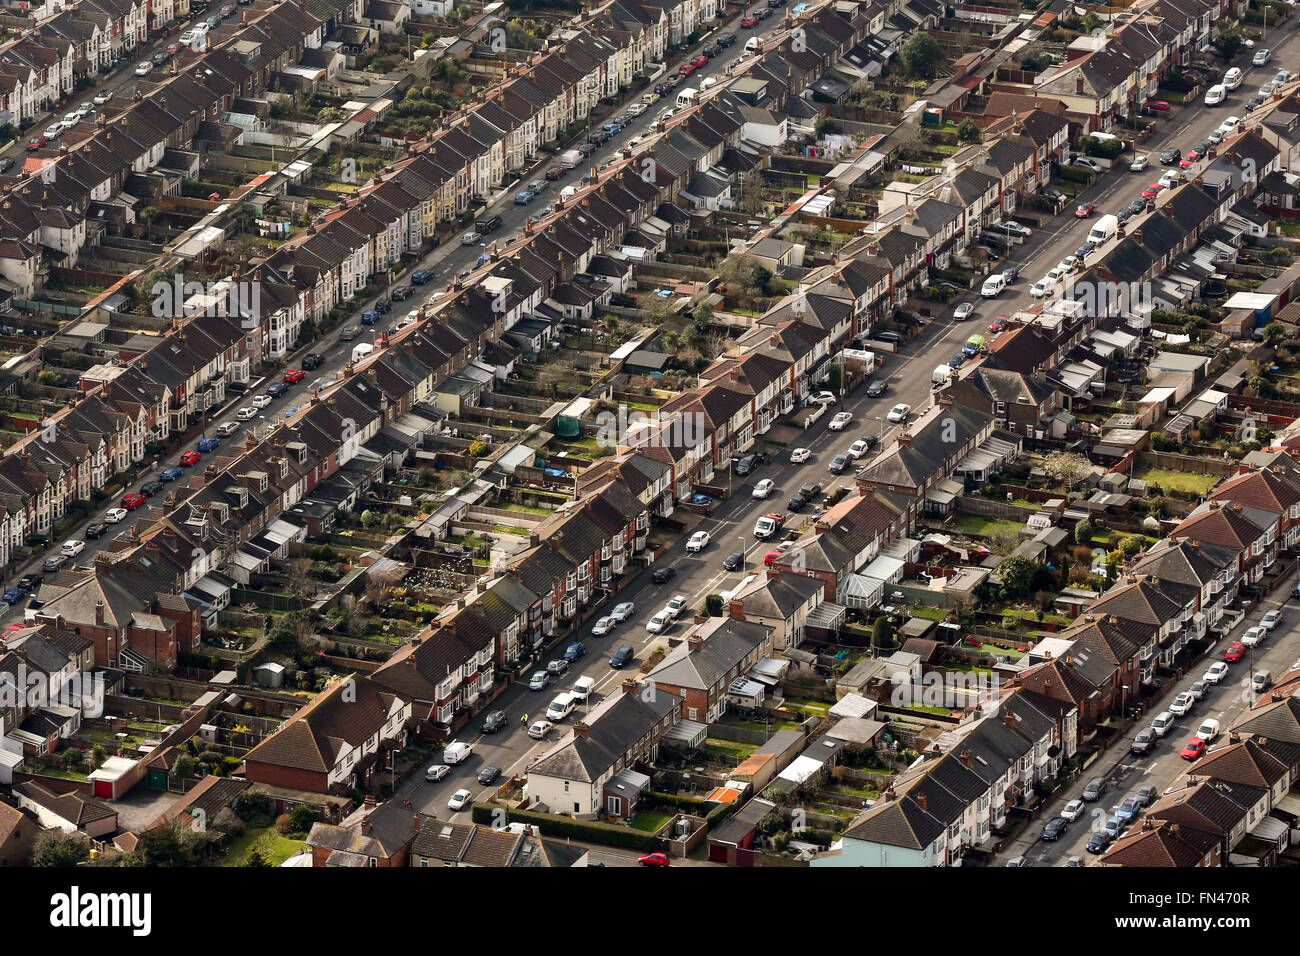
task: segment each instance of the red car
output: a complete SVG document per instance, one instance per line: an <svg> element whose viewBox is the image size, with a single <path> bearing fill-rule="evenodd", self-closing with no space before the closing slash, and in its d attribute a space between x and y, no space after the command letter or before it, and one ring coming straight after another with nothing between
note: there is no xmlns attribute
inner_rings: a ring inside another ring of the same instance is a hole
<svg viewBox="0 0 1300 956"><path fill-rule="evenodd" d="M49 139L42 134L34 138L27 143L25 147L27 151L34 151L48 145Z"/></svg>
<svg viewBox="0 0 1300 956"><path fill-rule="evenodd" d="M1085 219L1091 216L1095 211L1095 203L1091 202L1088 202L1079 204L1075 214L1077 218Z"/></svg>
<svg viewBox="0 0 1300 956"><path fill-rule="evenodd" d="M1224 660L1228 662L1236 662L1241 660L1247 654L1247 649L1245 645L1240 642L1234 642L1226 651L1224 655Z"/></svg>
<svg viewBox="0 0 1300 956"><path fill-rule="evenodd" d="M689 63L680 66L678 72L681 77L688 77L695 71L696 67Z"/></svg>
<svg viewBox="0 0 1300 956"><path fill-rule="evenodd" d="M286 371L283 377L284 384L294 384L305 378L305 372L300 369L291 369Z"/></svg>
<svg viewBox="0 0 1300 956"><path fill-rule="evenodd" d="M1161 100L1151 100L1146 105L1149 111L1166 112L1170 110L1170 105L1167 101Z"/></svg>
<svg viewBox="0 0 1300 956"><path fill-rule="evenodd" d="M1164 187L1159 183L1151 183L1142 191L1142 197L1148 199L1155 199Z"/></svg>
<svg viewBox="0 0 1300 956"><path fill-rule="evenodd" d="M757 25L759 21L756 17L751 15L743 18L740 24L742 28L751 28Z"/></svg>
<svg viewBox="0 0 1300 956"><path fill-rule="evenodd" d="M1009 323L1006 317L1000 316L989 325L989 332L999 332L1004 331L1009 327Z"/></svg>
<svg viewBox="0 0 1300 956"><path fill-rule="evenodd" d="M179 464L183 467L188 467L197 464L201 459L201 453L192 450L182 454L179 459Z"/></svg>
<svg viewBox="0 0 1300 956"><path fill-rule="evenodd" d="M131 493L122 497L120 506L129 511L142 507L148 501L145 495L137 493Z"/></svg>
<svg viewBox="0 0 1300 956"><path fill-rule="evenodd" d="M543 178L548 181L557 181L567 174L568 169L561 167L554 167L554 168L547 170Z"/></svg>
<svg viewBox="0 0 1300 956"><path fill-rule="evenodd" d="M697 69L704 66L708 63L709 59L707 56L702 55L698 55L690 61L692 66L696 67Z"/></svg>
<svg viewBox="0 0 1300 956"><path fill-rule="evenodd" d="M172 41L166 45L165 52L173 56L179 52L182 48L182 44L177 41Z"/></svg>
<svg viewBox="0 0 1300 956"><path fill-rule="evenodd" d="M638 863L645 866L666 867L670 866L670 858L664 853L658 852L641 855L638 859Z"/></svg>
<svg viewBox="0 0 1300 956"><path fill-rule="evenodd" d="M1182 169L1187 169L1193 166L1197 159L1192 153L1187 153L1179 162L1179 167Z"/></svg>
<svg viewBox="0 0 1300 956"><path fill-rule="evenodd" d="M1203 738L1197 737L1192 737L1180 752L1180 757L1193 761L1199 759L1205 752L1207 743Z"/></svg>

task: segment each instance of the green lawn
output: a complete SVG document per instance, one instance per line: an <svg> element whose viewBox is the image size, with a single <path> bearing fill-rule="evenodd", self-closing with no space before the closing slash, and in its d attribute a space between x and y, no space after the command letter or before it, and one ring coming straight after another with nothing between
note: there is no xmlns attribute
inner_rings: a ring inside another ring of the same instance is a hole
<svg viewBox="0 0 1300 956"><path fill-rule="evenodd" d="M649 833L656 833L673 818L669 815L648 811L638 811L632 821L632 828Z"/></svg>
<svg viewBox="0 0 1300 956"><path fill-rule="evenodd" d="M992 536L1002 532L1018 535L1025 525L1011 520L984 517L972 515L964 515L956 523L957 530L965 534L979 536Z"/></svg>
<svg viewBox="0 0 1300 956"><path fill-rule="evenodd" d="M1191 473L1155 468L1150 468L1136 472L1134 477L1144 480L1151 484L1156 484L1168 491L1176 491L1200 495L1208 492L1222 480L1216 475Z"/></svg>
<svg viewBox="0 0 1300 956"><path fill-rule="evenodd" d="M308 848L304 841L291 840L279 834L271 827L248 830L234 841L220 865L228 867L241 866L251 849L256 846L270 866L279 866L287 859Z"/></svg>
<svg viewBox="0 0 1300 956"><path fill-rule="evenodd" d="M927 620L939 622L946 620L949 612L943 608L924 605L918 605L908 610L910 616Z"/></svg>

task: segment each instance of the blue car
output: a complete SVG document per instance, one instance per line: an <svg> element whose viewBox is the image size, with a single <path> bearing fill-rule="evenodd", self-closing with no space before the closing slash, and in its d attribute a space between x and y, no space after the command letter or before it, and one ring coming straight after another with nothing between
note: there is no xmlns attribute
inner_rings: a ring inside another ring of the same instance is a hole
<svg viewBox="0 0 1300 956"><path fill-rule="evenodd" d="M12 605L22 600L28 593L26 589L21 587L14 587L6 590L0 598L7 604Z"/></svg>
<svg viewBox="0 0 1300 956"><path fill-rule="evenodd" d="M214 436L201 439L198 443L197 447L200 452L210 452L216 450L221 444L220 438Z"/></svg>
<svg viewBox="0 0 1300 956"><path fill-rule="evenodd" d="M1119 806L1115 808L1115 815L1120 819L1126 823L1130 823L1139 816L1144 804L1141 798L1135 796L1131 796L1124 799Z"/></svg>
<svg viewBox="0 0 1300 956"><path fill-rule="evenodd" d="M535 193L528 190L523 190L516 194L514 201L515 205L526 205L532 201L535 197Z"/></svg>
<svg viewBox="0 0 1300 956"><path fill-rule="evenodd" d="M282 382L275 382L267 388L267 394L274 398L277 398L284 394L287 390L287 386Z"/></svg>
<svg viewBox="0 0 1300 956"><path fill-rule="evenodd" d="M183 473L180 468L170 467L162 471L159 477L161 481L168 482L173 481L181 477Z"/></svg>
<svg viewBox="0 0 1300 956"><path fill-rule="evenodd" d="M392 306L391 301L387 300L383 300L375 304L374 311L380 315L384 315L390 311Z"/></svg>
<svg viewBox="0 0 1300 956"><path fill-rule="evenodd" d="M1112 841L1111 834L1104 830L1098 830L1093 832L1086 846L1087 852L1094 854L1101 854Z"/></svg>
<svg viewBox="0 0 1300 956"><path fill-rule="evenodd" d="M413 272L410 280L412 285L421 285L430 281L435 276L432 270L423 269Z"/></svg>
<svg viewBox="0 0 1300 956"><path fill-rule="evenodd" d="M362 313L361 322L362 324L367 326L372 325L376 322L380 315L380 313L374 310L368 310Z"/></svg>
<svg viewBox="0 0 1300 956"><path fill-rule="evenodd" d="M572 642L566 649L563 655L563 659L571 663L576 661L585 654L585 646L580 642Z"/></svg>

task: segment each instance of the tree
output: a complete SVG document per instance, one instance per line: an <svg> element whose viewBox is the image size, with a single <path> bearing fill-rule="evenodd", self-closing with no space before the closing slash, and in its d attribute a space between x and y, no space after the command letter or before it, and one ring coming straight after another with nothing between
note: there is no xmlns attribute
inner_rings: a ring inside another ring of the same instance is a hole
<svg viewBox="0 0 1300 956"><path fill-rule="evenodd" d="M269 863L258 847L253 847L245 858L242 864L243 867L260 868L269 866Z"/></svg>
<svg viewBox="0 0 1300 956"><path fill-rule="evenodd" d="M33 857L34 865L40 867L71 867L88 860L90 855L90 843L88 838L79 832L69 832L54 829L44 831L37 837Z"/></svg>
<svg viewBox="0 0 1300 956"><path fill-rule="evenodd" d="M980 141L982 134L980 129L970 118L966 118L959 124L957 132L959 140L966 143L976 143Z"/></svg>
<svg viewBox="0 0 1300 956"><path fill-rule="evenodd" d="M145 225L146 237L150 237L152 233L151 225L159 214L159 210L152 206L147 206L139 214L141 220Z"/></svg>
<svg viewBox="0 0 1300 956"><path fill-rule="evenodd" d="M1279 322L1274 321L1266 325L1263 330L1263 341L1268 345L1272 347L1277 347L1280 342L1286 337L1286 327Z"/></svg>
<svg viewBox="0 0 1300 956"><path fill-rule="evenodd" d="M1239 27L1225 25L1220 27L1215 37L1214 44L1219 51L1222 59L1226 62L1231 62L1242 48L1246 39Z"/></svg>
<svg viewBox="0 0 1300 956"><path fill-rule="evenodd" d="M707 301L701 300L695 308L693 318L697 326L701 327L706 326L712 321L713 315L712 310Z"/></svg>
<svg viewBox="0 0 1300 956"><path fill-rule="evenodd" d="M1092 535L1094 528L1090 521L1084 520L1077 523L1074 530L1074 538L1077 544L1082 545L1090 545Z"/></svg>
<svg viewBox="0 0 1300 956"><path fill-rule="evenodd" d="M480 440L474 440L468 449L470 457L477 459L482 457L487 453L488 449L487 444Z"/></svg>
<svg viewBox="0 0 1300 956"><path fill-rule="evenodd" d="M873 650L878 653L891 648L894 643L892 629L887 618L882 615L876 619L872 626L871 643Z"/></svg>
<svg viewBox="0 0 1300 956"><path fill-rule="evenodd" d="M1031 592L1039 569L1039 564L1023 556L1013 555L1004 560L996 569L1003 588L1009 597L1021 596Z"/></svg>
<svg viewBox="0 0 1300 956"><path fill-rule="evenodd" d="M82 769L85 764L85 755L82 749L73 747L65 751L62 759L65 769L76 772Z"/></svg>
<svg viewBox="0 0 1300 956"><path fill-rule="evenodd" d="M917 32L910 37L901 51L903 62L910 73L927 80L933 78L942 59L942 51L937 42L929 33Z"/></svg>
<svg viewBox="0 0 1300 956"><path fill-rule="evenodd" d="M1073 490L1074 486L1092 472L1092 466L1088 459L1081 454L1070 452L1054 452L1047 457L1043 466L1044 470L1055 479L1066 482L1068 490Z"/></svg>
<svg viewBox="0 0 1300 956"><path fill-rule="evenodd" d="M317 818L316 812L310 807L306 805L297 805L290 813L291 832L306 832L310 830Z"/></svg>

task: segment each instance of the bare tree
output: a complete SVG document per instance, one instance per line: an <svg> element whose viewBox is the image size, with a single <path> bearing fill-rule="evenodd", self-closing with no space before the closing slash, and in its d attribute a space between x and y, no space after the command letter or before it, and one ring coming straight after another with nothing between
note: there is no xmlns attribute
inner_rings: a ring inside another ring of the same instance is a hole
<svg viewBox="0 0 1300 956"><path fill-rule="evenodd" d="M290 595L296 597L300 600L304 600L313 593L314 589L311 581L310 574L313 562L309 559L304 557L300 557L291 560L286 567L285 573L286 583L286 589Z"/></svg>
<svg viewBox="0 0 1300 956"><path fill-rule="evenodd" d="M1045 459L1043 468L1050 476L1066 483L1068 490L1073 490L1075 486L1092 472L1092 466L1089 460L1081 454L1070 452L1054 452Z"/></svg>

